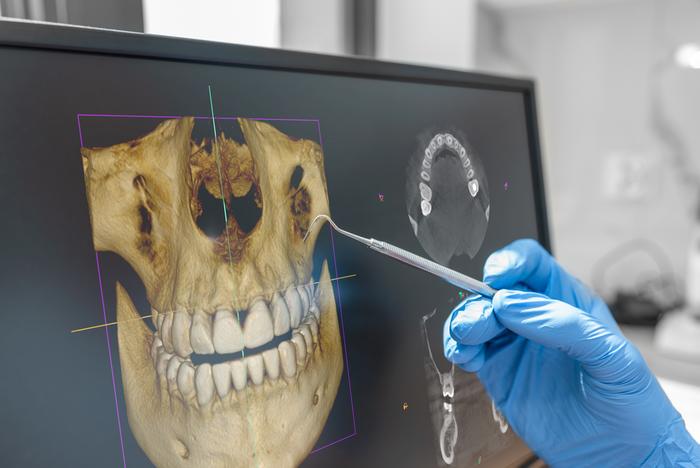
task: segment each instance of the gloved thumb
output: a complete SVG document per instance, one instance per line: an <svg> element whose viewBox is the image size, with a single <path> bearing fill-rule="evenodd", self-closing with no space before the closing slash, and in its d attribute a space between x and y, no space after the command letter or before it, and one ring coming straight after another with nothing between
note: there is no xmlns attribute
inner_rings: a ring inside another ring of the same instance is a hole
<svg viewBox="0 0 700 468"><path fill-rule="evenodd" d="M641 360L634 353L638 353L617 330L611 329L593 316L569 304L538 293L502 289L497 292L492 301L493 309L499 322L504 326L520 336L547 347L559 350L581 363L591 376L603 383L617 383L634 374L638 369L632 367Z"/></svg>

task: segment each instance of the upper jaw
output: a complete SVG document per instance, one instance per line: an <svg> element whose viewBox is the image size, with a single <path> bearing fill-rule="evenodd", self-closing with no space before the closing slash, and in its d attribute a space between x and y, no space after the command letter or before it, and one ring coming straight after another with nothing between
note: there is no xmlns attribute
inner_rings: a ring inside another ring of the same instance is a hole
<svg viewBox="0 0 700 468"><path fill-rule="evenodd" d="M222 401L232 390L241 391L248 385L260 385L266 380L272 383L280 378L293 379L302 371L319 347L319 323L320 319L318 289L312 282L301 285L291 285L283 291L275 292L267 297L255 297L245 310L234 311L230 308L220 307L212 311L177 309L171 312L152 311L156 329L151 345L151 356L157 375L165 379L170 395L200 406L207 406L217 393ZM193 362L193 357L195 361L210 360L224 361L210 364Z"/></svg>

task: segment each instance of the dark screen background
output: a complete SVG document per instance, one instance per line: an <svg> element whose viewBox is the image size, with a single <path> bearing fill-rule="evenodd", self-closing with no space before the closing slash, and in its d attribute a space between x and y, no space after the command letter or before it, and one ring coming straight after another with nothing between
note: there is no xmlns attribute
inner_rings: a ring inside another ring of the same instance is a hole
<svg viewBox="0 0 700 468"><path fill-rule="evenodd" d="M69 330L103 322L80 155L76 113L210 115L208 85L212 86L214 110L218 116L320 118L331 211L336 222L349 230L387 241L425 256L411 230L405 208L405 171L408 160L420 143L417 136L429 129L460 128L480 155L488 178L491 204L489 227L482 247L476 258L458 257L450 266L478 278L487 254L516 238L538 236L524 96L517 92L372 79L72 53L0 48L0 195L3 201L0 280L0 357L5 375L0 380L0 456L4 466L122 466L122 459L104 329L70 335ZM443 321L458 291L435 278L392 261L346 239L335 236L338 275L358 274L340 285L358 435L309 457L308 466L432 466L437 462L428 402L420 318L437 307ZM110 332L127 466L150 466L128 427L121 387L116 330ZM122 142L104 131L106 120L82 121L86 146L101 146ZM489 413L479 408L462 433L491 433L494 424ZM354 432L345 410L334 410L329 425L348 424L346 434ZM515 441L493 454L484 452L484 464L506 452L523 452ZM154 129L157 122L137 122L130 139ZM338 400L347 403L345 371ZM313 130L299 128L300 136L315 138ZM440 344L439 327L433 327L435 343ZM435 357L446 366L438 347Z"/></svg>

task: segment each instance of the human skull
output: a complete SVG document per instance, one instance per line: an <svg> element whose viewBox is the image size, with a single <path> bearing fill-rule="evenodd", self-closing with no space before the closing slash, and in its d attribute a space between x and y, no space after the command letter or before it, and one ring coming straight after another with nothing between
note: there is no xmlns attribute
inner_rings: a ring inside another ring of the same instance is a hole
<svg viewBox="0 0 700 468"><path fill-rule="evenodd" d="M240 144L222 135L210 144L192 141L193 118L166 120L145 137L105 148L81 148L95 250L115 252L129 263L145 285L156 332L150 332L121 283L116 283L119 350L128 419L137 441L153 463L162 467L239 466L294 466L304 459L319 436L334 401L343 369L337 316L327 263L323 264L320 281L316 287L311 276L313 250L319 230L313 229L305 243L302 239L312 218L330 211L320 145L308 140L293 140L265 122L238 119L246 144ZM202 209L197 195L202 186L213 196L225 202L229 214L224 232L216 239L209 238L196 225ZM244 195L255 189L255 200L263 212L251 232L243 232L230 208L230 199ZM300 182L293 182L292 175L300 167L304 174Z"/></svg>

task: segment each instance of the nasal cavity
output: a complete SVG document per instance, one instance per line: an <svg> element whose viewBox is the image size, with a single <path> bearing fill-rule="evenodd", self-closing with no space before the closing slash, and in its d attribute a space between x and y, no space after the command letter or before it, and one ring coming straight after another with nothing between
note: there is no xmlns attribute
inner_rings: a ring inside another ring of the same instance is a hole
<svg viewBox="0 0 700 468"><path fill-rule="evenodd" d="M226 222L224 212L224 204L221 199L215 197L209 193L204 184L199 187L198 195L198 199L200 203L202 211L200 215L196 220L197 225L209 238L217 238L225 230Z"/></svg>

